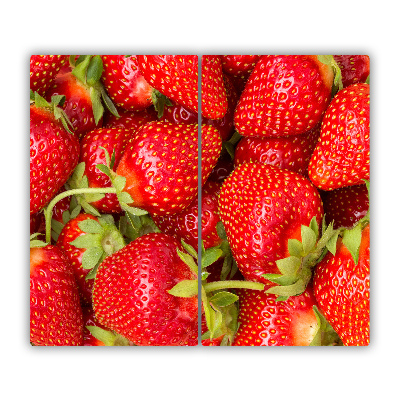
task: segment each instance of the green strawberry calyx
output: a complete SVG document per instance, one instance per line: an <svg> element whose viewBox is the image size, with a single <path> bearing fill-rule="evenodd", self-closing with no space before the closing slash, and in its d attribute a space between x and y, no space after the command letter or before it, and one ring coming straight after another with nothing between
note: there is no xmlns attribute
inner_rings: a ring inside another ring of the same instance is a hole
<svg viewBox="0 0 400 400"><path fill-rule="evenodd" d="M100 80L103 72L103 63L101 57L98 55L90 56L92 55L80 55L75 62L75 56L70 56L70 64L73 68L72 73L78 80L82 84L89 90L93 111L96 126L103 115L104 111L103 103L114 116L119 117L118 112L110 97L108 95L103 85Z"/></svg>
<svg viewBox="0 0 400 400"><path fill-rule="evenodd" d="M55 120L61 122L65 130L72 134L73 134L69 127L70 125L72 128L72 124L63 109L61 108L64 103L66 99L64 95L55 95L51 97L50 103L36 92L30 91L30 103L35 105L36 107L45 109L51 113L54 116Z"/></svg>
<svg viewBox="0 0 400 400"><path fill-rule="evenodd" d="M157 90L153 88L152 87L151 96L152 102L155 109L157 113L159 119L163 116L164 110L166 106L173 106L173 104L171 100L166 96Z"/></svg>
<svg viewBox="0 0 400 400"><path fill-rule="evenodd" d="M69 243L77 248L84 249L85 250L82 256L82 268L91 270L86 276L86 280L94 278L98 267L104 258L116 252L125 246L125 241L122 235L114 224L114 218L110 215L104 215L96 220L90 219L83 220L78 223L78 227L84 234L80 235L74 240Z"/></svg>
<svg viewBox="0 0 400 400"><path fill-rule="evenodd" d="M288 248L289 256L275 262L281 274L264 274L261 276L277 285L270 288L265 292L278 295L277 301L284 300L291 296L299 295L304 292L312 276L312 268L319 262L329 249L333 249L336 245L337 238L340 232L333 229L333 224L332 222L327 227L323 218L321 237L319 234L319 227L315 217L313 217L309 226L301 225L301 241L294 239L288 239Z"/></svg>
<svg viewBox="0 0 400 400"><path fill-rule="evenodd" d="M87 330L88 329L92 336L96 338L106 346L129 346L133 345L129 340L121 335L111 331L106 330L97 326L86 325Z"/></svg>
<svg viewBox="0 0 400 400"><path fill-rule="evenodd" d="M342 76L341 70L338 64L335 60L333 56L334 55L318 55L318 61L331 67L334 73L334 79L332 87L332 91L331 93L332 97L339 91L343 89Z"/></svg>

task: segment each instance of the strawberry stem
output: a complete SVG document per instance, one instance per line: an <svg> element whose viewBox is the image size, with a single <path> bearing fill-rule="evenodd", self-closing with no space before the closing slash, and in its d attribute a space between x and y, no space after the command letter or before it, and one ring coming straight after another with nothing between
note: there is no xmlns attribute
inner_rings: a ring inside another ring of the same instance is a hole
<svg viewBox="0 0 400 400"><path fill-rule="evenodd" d="M257 282L246 281L232 280L225 281L221 281L211 282L203 284L203 287L206 293L211 292L216 290L227 289L245 289L260 290L264 290L265 284Z"/></svg>
<svg viewBox="0 0 400 400"><path fill-rule="evenodd" d="M51 238L51 227L52 211L56 203L66 197L78 194L90 193L95 194L95 193L100 194L112 193L116 193L116 190L113 186L108 188L85 188L73 189L65 191L61 193L54 197L45 210L45 215L46 237L46 242L50 244Z"/></svg>

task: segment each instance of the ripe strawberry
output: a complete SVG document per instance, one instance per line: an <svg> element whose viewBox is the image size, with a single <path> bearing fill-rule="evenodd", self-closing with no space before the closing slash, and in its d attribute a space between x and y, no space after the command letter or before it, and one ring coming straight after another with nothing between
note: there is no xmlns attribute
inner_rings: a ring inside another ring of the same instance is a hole
<svg viewBox="0 0 400 400"><path fill-rule="evenodd" d="M110 155L115 151L115 161L112 169L115 171L130 140L135 135L135 131L131 129L109 128L111 129L99 128L87 133L81 142L80 162L85 162L85 167L84 174L88 177L88 187L111 187L111 181L109 177L98 169L97 164L106 164L105 148ZM89 203L102 213L121 213L122 211L116 194L111 193L107 193L101 199L93 198L95 199L88 198Z"/></svg>
<svg viewBox="0 0 400 400"><path fill-rule="evenodd" d="M202 115L207 118L214 119L221 119L226 113L228 108L228 104L223 77L221 60L219 56L215 55L207 55L202 56L201 73L201 101Z"/></svg>
<svg viewBox="0 0 400 400"><path fill-rule="evenodd" d="M223 183L219 197L219 215L224 226L233 255L241 272L246 280L255 281L271 285L271 282L261 275L268 273L273 274L280 274L276 261L290 256L288 240L293 239L302 240L302 225L309 226L314 216L318 225L321 221L323 214L322 203L318 192L308 180L299 174L256 162L243 164L236 168L230 176Z"/></svg>
<svg viewBox="0 0 400 400"><path fill-rule="evenodd" d="M240 77L244 79L247 79L254 68L261 56L259 55L221 55L222 67L224 72L229 75L235 77Z"/></svg>
<svg viewBox="0 0 400 400"><path fill-rule="evenodd" d="M55 118L54 113L59 115L60 111L57 107L55 102L48 103L37 95L35 103L30 106L30 214L35 213L42 209L54 196L58 191L66 182L73 170L77 164L79 155L79 143L77 138L73 135L65 130L62 124Z"/></svg>
<svg viewBox="0 0 400 400"><path fill-rule="evenodd" d="M244 88L248 78L261 56L259 55L221 55L222 68L224 73L230 76L235 87L239 94L242 92Z"/></svg>
<svg viewBox="0 0 400 400"><path fill-rule="evenodd" d="M173 101L198 114L198 57L193 55L138 55L139 68L143 75L150 85L169 98ZM227 101L222 79L222 68L218 56L204 56L202 64L202 112L204 117L211 118L222 118L226 111L227 105Z"/></svg>
<svg viewBox="0 0 400 400"><path fill-rule="evenodd" d="M139 111L127 111L122 109L118 110L119 118L110 113L105 113L103 120L103 128L112 128L129 129L136 130L142 125L149 122L156 121L157 119L157 114L154 108L146 108L145 110Z"/></svg>
<svg viewBox="0 0 400 400"><path fill-rule="evenodd" d="M198 247L198 200L196 196L188 207L184 209L181 213L159 217L155 216L154 220L161 231L183 240L197 251ZM221 185L208 180L202 189L201 228L201 233L203 242L205 249L219 245L222 241L219 237L216 230L216 225L219 220L218 211L218 196Z"/></svg>
<svg viewBox="0 0 400 400"><path fill-rule="evenodd" d="M103 63L104 69L102 76L102 80L110 97L117 107L131 111L137 111L145 109L152 105L152 88L146 80L140 71L137 56L133 55L128 56L122 55L101 55Z"/></svg>
<svg viewBox="0 0 400 400"><path fill-rule="evenodd" d="M126 177L126 185L124 190L129 193L133 200L132 206L142 208L154 215L166 215L180 212L187 207L196 196L198 188L198 125L181 125L157 122L152 122L141 127L129 143L116 169L117 175ZM221 141L217 130L209 126L202 126L202 183L204 184L207 178L217 161L221 148Z"/></svg>
<svg viewBox="0 0 400 400"><path fill-rule="evenodd" d="M227 109L223 117L219 119L202 118L202 123L213 126L218 129L219 132L223 141L228 141L234 132L234 124L233 122L235 109L239 98L239 94L237 90L234 86L230 78L224 75L223 77L224 85L226 93L227 101Z"/></svg>
<svg viewBox="0 0 400 400"><path fill-rule="evenodd" d="M369 129L369 84L359 83L348 87L338 92L330 104L323 118L320 139L313 153L309 166L309 176L312 182L319 188L323 190L331 190L346 186L358 185L369 179L369 164L370 160Z"/></svg>
<svg viewBox="0 0 400 400"><path fill-rule="evenodd" d="M369 309L370 295L369 290L370 272L370 233L369 224L361 231L361 241L359 245L359 257L354 260L353 256L344 243L344 238L338 238L335 255L329 253L318 265L315 271L314 282L314 292L320 309L340 337L345 346L363 346L369 344Z"/></svg>
<svg viewBox="0 0 400 400"><path fill-rule="evenodd" d="M308 132L300 135L275 138L253 137L243 137L239 142L235 150L235 157L234 164L237 166L245 162L254 161L258 161L262 163L276 166L280 168L296 172L307 177L308 171L308 166L310 159L320 135L320 124L318 124Z"/></svg>
<svg viewBox="0 0 400 400"><path fill-rule="evenodd" d="M74 275L78 285L81 302L85 305L91 305L92 301L92 293L94 281L92 275L88 275L91 269L95 267L106 255L110 255L124 246L125 244L122 236L114 225L107 220L83 213L67 222L60 232L56 245L61 249L67 258L73 269ZM88 220L95 221L92 225L88 224ZM86 224L82 224L86 220Z"/></svg>
<svg viewBox="0 0 400 400"><path fill-rule="evenodd" d="M93 304L97 320L102 324L127 338L137 345L183 346L188 345L197 345L197 334L198 330L197 317L198 310L197 303L197 296L189 297L176 297L168 292L177 284L183 280L194 280L197 289L196 275L178 256L177 249L183 250L176 238L160 233L152 233L140 237L131 242L119 251L106 258L99 267L97 271L93 293Z"/></svg>
<svg viewBox="0 0 400 400"><path fill-rule="evenodd" d="M333 57L338 64L341 70L342 76L342 81L343 87L346 87L356 83L365 83L370 73L370 63L369 56L365 55L334 55Z"/></svg>
<svg viewBox="0 0 400 400"><path fill-rule="evenodd" d="M65 55L32 55L30 59L30 89L37 92L42 96L44 96L48 88L49 88L62 66L65 65L69 57Z"/></svg>
<svg viewBox="0 0 400 400"><path fill-rule="evenodd" d="M341 227L350 228L353 226L362 218L367 214L369 207L368 191L366 185L357 185L337 189L325 193L325 197L323 201L325 214L325 220L327 224L333 222L334 229L337 229Z"/></svg>
<svg viewBox="0 0 400 400"><path fill-rule="evenodd" d="M198 114L179 104L172 101L170 106L165 107L163 114L160 118L160 121L173 123L178 124L198 124Z"/></svg>
<svg viewBox="0 0 400 400"><path fill-rule="evenodd" d="M237 106L234 119L237 131L244 136L251 136L274 137L302 134L313 128L322 118L324 112L329 103L333 81L333 71L331 67L320 62L316 56L274 56L269 55L261 57L249 78Z"/></svg>
<svg viewBox="0 0 400 400"><path fill-rule="evenodd" d="M238 319L239 327L232 346L309 346L312 342L318 331L318 321L313 309L316 303L312 290L309 287L304 293L298 296L291 296L285 301L276 301L276 295L271 294L267 294L261 291L247 290L238 290L240 300L240 309Z"/></svg>
<svg viewBox="0 0 400 400"><path fill-rule="evenodd" d="M83 339L83 331L82 310L79 301L78 288L70 265L61 250L54 246L48 245L44 247L33 247L30 251L30 340L34 345L57 346L71 346L82 345Z"/></svg>

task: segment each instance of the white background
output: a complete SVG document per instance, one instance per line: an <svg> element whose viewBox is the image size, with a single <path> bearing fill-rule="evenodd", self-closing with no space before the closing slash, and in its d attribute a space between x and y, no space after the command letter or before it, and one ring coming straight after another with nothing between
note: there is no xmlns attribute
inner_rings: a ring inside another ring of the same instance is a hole
<svg viewBox="0 0 400 400"><path fill-rule="evenodd" d="M197 3L164 0L148 2L146 7L130 1L85 4L81 2L14 2L3 7L1 29L1 138L2 142L1 239L2 249L0 283L1 317L1 359L0 388L12 399L21 394L32 399L89 399L240 398L310 399L320 397L327 399L361 399L367 396L392 397L398 375L399 342L398 271L400 265L395 242L399 239L398 189L399 155L399 35L397 15L393 2L381 1L373 8L371 2L352 2L290 1L269 3L260 1L221 3L207 0ZM371 345L367 348L257 348L128 348L34 348L29 345L28 214L29 151L28 142L29 116L28 112L29 58L31 54L156 54L165 53L210 54L368 54L371 59L372 247L372 266Z"/></svg>

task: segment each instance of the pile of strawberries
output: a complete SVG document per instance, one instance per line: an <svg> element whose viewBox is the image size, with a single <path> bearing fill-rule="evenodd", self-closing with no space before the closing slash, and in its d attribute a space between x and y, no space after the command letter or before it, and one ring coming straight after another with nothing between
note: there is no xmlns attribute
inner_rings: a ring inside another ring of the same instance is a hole
<svg viewBox="0 0 400 400"><path fill-rule="evenodd" d="M32 345L141 346L194 346L201 342L205 346L292 346L369 345L369 60L368 56L246 55L203 56L181 55L35 55L31 57L30 152L30 341ZM200 321L202 336L197 338Z"/></svg>

